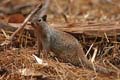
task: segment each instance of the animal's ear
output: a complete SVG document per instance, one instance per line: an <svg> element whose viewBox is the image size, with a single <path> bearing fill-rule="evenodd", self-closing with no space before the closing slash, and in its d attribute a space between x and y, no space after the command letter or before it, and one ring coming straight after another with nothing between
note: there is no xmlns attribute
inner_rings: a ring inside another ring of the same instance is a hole
<svg viewBox="0 0 120 80"><path fill-rule="evenodd" d="M42 17L43 21L46 21L47 19L47 15L45 15Z"/></svg>

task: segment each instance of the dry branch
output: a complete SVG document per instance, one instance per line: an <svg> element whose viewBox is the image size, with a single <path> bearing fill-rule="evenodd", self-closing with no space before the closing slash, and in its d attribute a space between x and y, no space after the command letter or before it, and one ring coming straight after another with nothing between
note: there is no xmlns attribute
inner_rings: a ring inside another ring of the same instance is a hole
<svg viewBox="0 0 120 80"><path fill-rule="evenodd" d="M114 33L114 31L115 29L118 36L120 33L120 24L116 24L115 22L111 24L100 23L102 24L95 24L97 23L90 24L76 23L72 24L74 25L63 24L65 25L61 24L55 24L57 23L51 24L50 25L56 29L57 29L67 32L75 34L77 33L78 34L82 34L83 33L93 36L101 36L99 37L103 36L101 37L105 36L106 33L107 37L112 36L114 36L115 31ZM20 25L22 24L9 24L12 26ZM27 30L27 27L26 28Z"/></svg>
<svg viewBox="0 0 120 80"><path fill-rule="evenodd" d="M29 21L31 17L36 13L37 10L39 12L40 11L41 12L41 17L43 15L47 12L44 9L47 9L49 3L49 0L46 0L46 4L44 5L44 7L42 7L42 9L41 9L41 4L38 4L37 7L28 16L17 30L10 36L10 41L13 39L14 36L18 33L24 29L24 26L27 24L28 21ZM40 9L40 10L39 9ZM39 11L38 10L39 10ZM37 15L38 15L38 14Z"/></svg>
<svg viewBox="0 0 120 80"><path fill-rule="evenodd" d="M54 2L58 10L58 14L61 14L65 21L66 22L68 23L68 20L66 15L65 14L65 13L59 5L57 1L58 0L54 0Z"/></svg>
<svg viewBox="0 0 120 80"><path fill-rule="evenodd" d="M11 41L15 35L24 29L24 27L33 15L40 7L42 5L41 4L37 5L37 6L28 16L21 25L11 36L10 39Z"/></svg>
<svg viewBox="0 0 120 80"><path fill-rule="evenodd" d="M66 32L75 33L79 34L84 33L88 34L88 35L103 36L104 35L104 31L107 35L108 36L114 36L115 31L116 29L116 33L119 34L120 34L119 31L120 33L120 24L116 24L116 22L110 24L104 23L99 23L95 24L97 23L89 24L75 23L71 25L65 24L67 25L57 24L50 24L57 29L59 29Z"/></svg>
<svg viewBox="0 0 120 80"><path fill-rule="evenodd" d="M48 10L48 6L50 2L50 0L45 0L44 4L42 4L41 8L39 8L33 16L31 21L39 17L41 17L46 14Z"/></svg>

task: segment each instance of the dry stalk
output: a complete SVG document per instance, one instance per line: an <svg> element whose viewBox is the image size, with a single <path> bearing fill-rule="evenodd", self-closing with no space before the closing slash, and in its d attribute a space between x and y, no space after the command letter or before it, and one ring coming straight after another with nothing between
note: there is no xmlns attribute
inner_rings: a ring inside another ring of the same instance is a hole
<svg viewBox="0 0 120 80"><path fill-rule="evenodd" d="M3 47L3 45L7 45L10 44L13 39L15 35L21 31L23 31L24 27L33 15L41 6L41 4L38 4L37 6L28 16L20 26L10 37L1 44Z"/></svg>
<svg viewBox="0 0 120 80"><path fill-rule="evenodd" d="M57 1L58 0L54 0L55 4L58 9L58 13L62 15L66 23L68 23L68 21L67 17L60 6L59 5Z"/></svg>
<svg viewBox="0 0 120 80"><path fill-rule="evenodd" d="M97 77L97 75L96 69L94 63L92 63L94 71Z"/></svg>
<svg viewBox="0 0 120 80"><path fill-rule="evenodd" d="M2 29L1 30L4 35L7 40L9 37L5 31L6 30Z"/></svg>
<svg viewBox="0 0 120 80"><path fill-rule="evenodd" d="M108 38L106 33L104 32L105 37L108 43L109 42L110 42Z"/></svg>
<svg viewBox="0 0 120 80"><path fill-rule="evenodd" d="M94 48L93 58L92 56L91 60L92 64L95 60L95 58L97 54L98 49L96 48Z"/></svg>
<svg viewBox="0 0 120 80"><path fill-rule="evenodd" d="M113 46L108 47L104 48L104 52L102 56L101 57L105 56L107 54L109 53L107 52L111 51L109 50L115 47Z"/></svg>
<svg viewBox="0 0 120 80"><path fill-rule="evenodd" d="M36 11L40 8L41 4L38 4L36 8L31 12L21 25L11 36L10 39L11 41L15 35L24 29L24 27L33 15L33 13L34 15Z"/></svg>
<svg viewBox="0 0 120 80"><path fill-rule="evenodd" d="M94 44L95 43L92 43L87 52L85 56L87 56L92 48Z"/></svg>
<svg viewBox="0 0 120 80"><path fill-rule="evenodd" d="M120 69L115 66L112 64L107 60L105 61L113 68L119 72L120 72Z"/></svg>
<svg viewBox="0 0 120 80"><path fill-rule="evenodd" d="M6 73L4 74L0 77L0 80L4 80L3 79L6 75Z"/></svg>

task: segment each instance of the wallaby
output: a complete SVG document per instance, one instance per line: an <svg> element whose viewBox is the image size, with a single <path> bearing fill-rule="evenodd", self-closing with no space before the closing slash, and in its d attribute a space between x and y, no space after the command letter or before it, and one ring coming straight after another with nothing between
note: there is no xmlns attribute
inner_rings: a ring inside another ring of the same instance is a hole
<svg viewBox="0 0 120 80"><path fill-rule="evenodd" d="M93 65L86 57L83 50L81 45L80 44L77 39L68 33L52 28L54 27L49 27L48 23L46 21L47 16L45 14L43 17L39 17L36 19L31 21L32 25L32 27L33 25L37 33L38 41L39 46L41 46L40 43L41 41L43 49L47 52L51 51L55 53L55 54L59 61L59 59L61 59L65 62L68 62L74 65L77 65L78 66L82 64L87 68L94 70L98 71L96 72L108 73L112 71L110 70L109 70L101 66L96 65L95 64L93 68Z"/></svg>

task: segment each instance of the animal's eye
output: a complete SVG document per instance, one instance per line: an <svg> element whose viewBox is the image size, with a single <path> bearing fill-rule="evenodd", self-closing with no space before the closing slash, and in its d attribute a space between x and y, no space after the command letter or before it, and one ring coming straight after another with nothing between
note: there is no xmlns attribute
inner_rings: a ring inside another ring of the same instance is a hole
<svg viewBox="0 0 120 80"><path fill-rule="evenodd" d="M43 19L39 18L38 21L41 22L42 20Z"/></svg>

